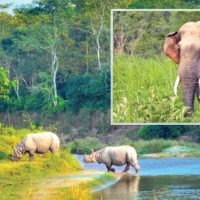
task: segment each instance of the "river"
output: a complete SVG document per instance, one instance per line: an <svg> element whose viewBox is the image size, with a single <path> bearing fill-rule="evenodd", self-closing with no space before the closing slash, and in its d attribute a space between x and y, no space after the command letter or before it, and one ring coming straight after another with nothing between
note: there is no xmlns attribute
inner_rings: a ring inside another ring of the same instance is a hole
<svg viewBox="0 0 200 200"><path fill-rule="evenodd" d="M94 191L94 195L95 199L112 200L163 200L167 199L172 200L195 200L200 199L200 158L183 158L173 157L171 158L163 158L158 159L152 158L138 159L139 164L141 168L140 173L136 175L133 168L130 169L128 174L123 176L117 181L108 184L108 186L96 188ZM106 171L106 168L104 164L92 163L83 163L83 155L75 155L84 168L90 170ZM120 167L113 166L116 170L116 172L121 172L126 166Z"/></svg>

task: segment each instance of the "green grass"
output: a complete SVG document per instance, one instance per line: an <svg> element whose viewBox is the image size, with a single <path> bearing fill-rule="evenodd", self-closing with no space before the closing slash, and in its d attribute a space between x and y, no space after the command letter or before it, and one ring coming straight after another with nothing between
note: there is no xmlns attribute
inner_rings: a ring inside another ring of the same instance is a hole
<svg viewBox="0 0 200 200"><path fill-rule="evenodd" d="M172 155L180 156L183 154L188 157L200 157L200 146L195 143L182 141L174 140L155 139L149 140L143 140L133 141L127 138L124 138L120 141L119 141L118 145L123 145L127 144L132 146L135 147L138 154L139 155L156 153L160 153L164 156L166 155L170 156L171 155L167 153L165 153L165 150L172 147L184 147L191 150L192 151L186 152L180 152L182 153L176 152L170 154Z"/></svg>
<svg viewBox="0 0 200 200"><path fill-rule="evenodd" d="M6 127L1 129L0 134L0 192L1 200L5 200L10 199L8 200L23 199L29 199L29 196L34 180L38 180L43 179L48 176L55 175L62 173L69 173L73 171L80 170L81 168L80 164L77 162L76 158L71 155L69 149L61 149L57 155L54 155L49 152L43 155L35 154L35 159L33 162L29 162L29 156L27 155L23 156L19 162L11 162L9 159L12 154L13 154L13 150L12 145L16 145L16 143L21 141L24 136L31 132L30 130L26 129L16 130L11 127ZM41 130L36 130L33 132L41 132ZM9 129L9 134L7 133Z"/></svg>
<svg viewBox="0 0 200 200"><path fill-rule="evenodd" d="M59 199L76 200L91 200L95 199L93 195L93 193L91 193L92 189L90 188L94 188L102 185L110 181L112 181L116 179L116 178L113 174L109 173L104 173L106 174L103 174L94 180L86 183L74 186L72 186L68 188L64 188L60 189L60 192L54 196L53 196L52 200L55 199Z"/></svg>
<svg viewBox="0 0 200 200"><path fill-rule="evenodd" d="M113 122L118 123L154 123L158 122L167 123L192 122L200 122L200 105L195 98L195 110L191 117L183 117L188 108L183 105L181 84L178 88L178 96L174 97L173 89L177 74L178 66L169 59L165 57L161 58L148 59L140 58L134 58L130 56L115 56L113 64Z"/></svg>

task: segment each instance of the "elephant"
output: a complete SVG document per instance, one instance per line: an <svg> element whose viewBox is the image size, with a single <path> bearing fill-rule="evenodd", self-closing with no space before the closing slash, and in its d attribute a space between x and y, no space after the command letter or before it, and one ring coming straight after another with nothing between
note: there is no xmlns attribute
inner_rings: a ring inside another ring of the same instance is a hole
<svg viewBox="0 0 200 200"><path fill-rule="evenodd" d="M24 139L18 144L14 147L14 154L11 158L11 161L19 161L24 154L29 153L30 158L30 162L34 160L34 153L43 154L49 151L49 150L53 153L57 153L60 147L60 141L57 135L53 133L49 132L43 132L41 133L35 133L26 135Z"/></svg>
<svg viewBox="0 0 200 200"><path fill-rule="evenodd" d="M84 162L89 163L93 162L104 163L106 166L108 172L113 171L111 172L115 172L115 168L110 168L113 166L111 165L121 166L125 164L126 164L126 166L124 170L124 172L126 172L130 169L130 165L131 166L135 167L136 173L139 173L140 167L138 164L137 159L137 154L135 148L132 147L128 145L123 145L125 146L113 146L115 147L109 146L104 148L97 151L93 151L92 149L92 154L90 155L84 155Z"/></svg>
<svg viewBox="0 0 200 200"><path fill-rule="evenodd" d="M184 106L188 106L189 108L185 116L190 116L190 112L194 110L194 99L196 94L198 101L200 101L199 91L200 89L200 32L200 21L195 22L188 22L181 26L179 30L175 32L170 32L165 36L164 49L164 53L169 57L177 64L179 64L178 72L174 87L174 93L177 97L177 88L180 82L182 83L182 87L183 95Z"/></svg>

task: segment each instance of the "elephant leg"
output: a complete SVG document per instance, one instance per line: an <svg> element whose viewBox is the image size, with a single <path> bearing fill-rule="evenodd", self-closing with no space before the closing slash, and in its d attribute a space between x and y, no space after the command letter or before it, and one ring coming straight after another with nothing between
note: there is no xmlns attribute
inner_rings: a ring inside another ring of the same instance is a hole
<svg viewBox="0 0 200 200"><path fill-rule="evenodd" d="M29 151L30 161L33 161L34 159L34 151Z"/></svg>
<svg viewBox="0 0 200 200"><path fill-rule="evenodd" d="M194 99L195 89L195 85L196 85L194 81L184 81L183 79L182 84L183 94L184 106L187 106L191 108L187 111L189 112L194 110ZM186 116L189 116L188 112L187 114L186 112Z"/></svg>
<svg viewBox="0 0 200 200"><path fill-rule="evenodd" d="M130 164L128 162L126 166L126 167L123 172L127 172L130 168Z"/></svg>

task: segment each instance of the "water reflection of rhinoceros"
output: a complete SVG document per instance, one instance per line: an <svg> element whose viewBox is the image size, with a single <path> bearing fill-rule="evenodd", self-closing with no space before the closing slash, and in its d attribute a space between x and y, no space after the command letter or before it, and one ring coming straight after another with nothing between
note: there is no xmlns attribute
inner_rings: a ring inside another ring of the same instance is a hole
<svg viewBox="0 0 200 200"><path fill-rule="evenodd" d="M138 176L134 176L127 174L128 175L124 175L118 182L103 190L96 193L95 198L97 199L102 196L102 199L108 199L110 198L108 197L113 197L109 199L115 199L137 200L137 195L139 188L140 177ZM131 196L129 197L127 197L127 194L131 194Z"/></svg>

